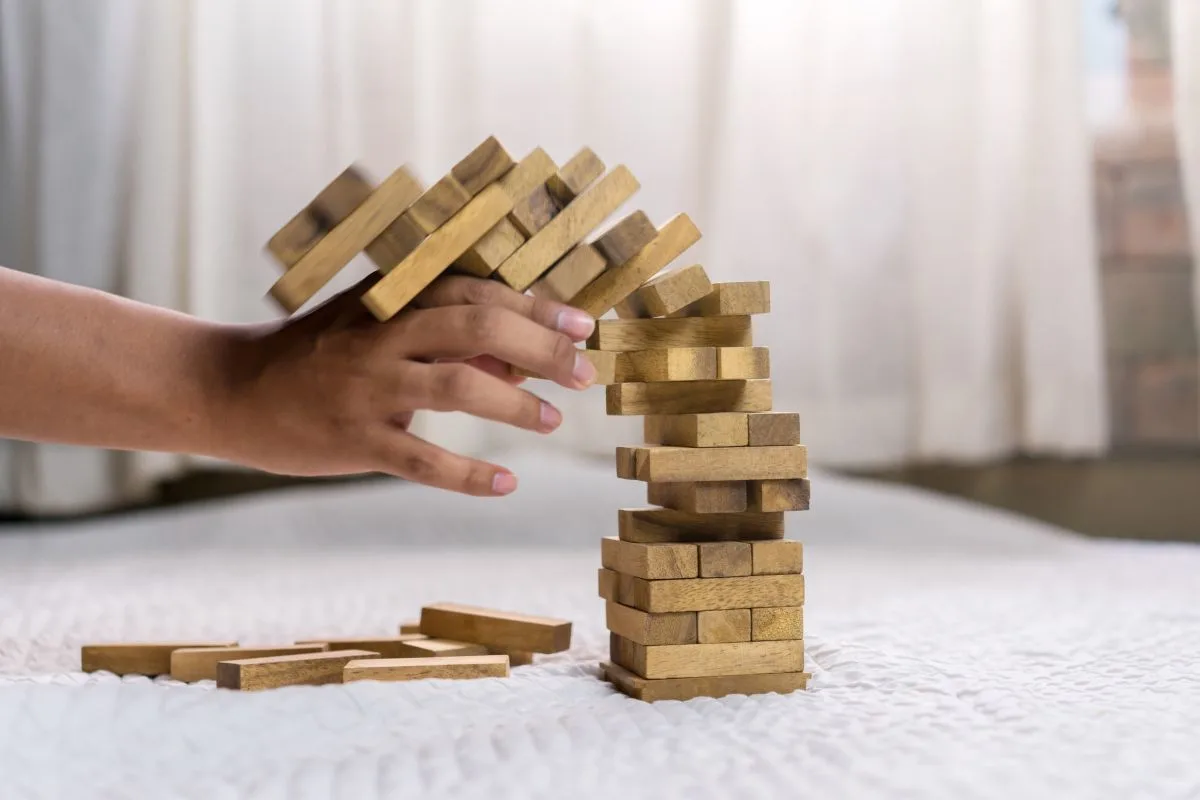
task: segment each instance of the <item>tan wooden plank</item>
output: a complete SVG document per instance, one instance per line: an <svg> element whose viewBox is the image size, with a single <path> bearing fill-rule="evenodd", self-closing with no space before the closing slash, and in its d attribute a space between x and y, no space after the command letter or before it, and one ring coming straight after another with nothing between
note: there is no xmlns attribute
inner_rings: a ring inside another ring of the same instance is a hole
<svg viewBox="0 0 1200 800"><path fill-rule="evenodd" d="M791 640L803 640L803 606L760 608L752 609L751 627L752 639L756 641Z"/></svg>
<svg viewBox="0 0 1200 800"><path fill-rule="evenodd" d="M752 574L752 558L751 543L742 541L719 541L699 544L699 577L711 578L746 576Z"/></svg>
<svg viewBox="0 0 1200 800"><path fill-rule="evenodd" d="M801 541L781 539L776 541L760 541L751 543L752 551L753 574L801 574L803 570L803 545Z"/></svg>
<svg viewBox="0 0 1200 800"><path fill-rule="evenodd" d="M806 479L794 479L790 480L775 480L749 481L747 491L747 510L766 512L776 511L780 512L806 510L810 507L810 482Z"/></svg>
<svg viewBox="0 0 1200 800"><path fill-rule="evenodd" d="M707 295L675 312L672 316L683 317L699 317L765 314L770 312L770 289L768 281L751 281L749 282L718 283L712 284L712 291Z"/></svg>
<svg viewBox="0 0 1200 800"><path fill-rule="evenodd" d="M323 638L297 642L297 644L324 644L326 650L363 650L377 653L381 658L390 658L405 657L413 652L407 645L415 641L423 641L427 639L425 635L418 632L405 634L389 637L345 637Z"/></svg>
<svg viewBox="0 0 1200 800"><path fill-rule="evenodd" d="M455 262L455 266L461 270L476 277L490 277L504 261L510 257L525 243L526 239L509 219L503 219L488 231Z"/></svg>
<svg viewBox="0 0 1200 800"><path fill-rule="evenodd" d="M748 510L747 481L715 481L709 482L647 483L647 503L671 509L692 513L740 513Z"/></svg>
<svg viewBox="0 0 1200 800"><path fill-rule="evenodd" d="M636 674L649 678L672 678L701 677L736 674L765 674L804 671L804 643L796 640L683 645L642 645L610 633L610 659Z"/></svg>
<svg viewBox="0 0 1200 800"><path fill-rule="evenodd" d="M582 243L573 248L565 255L540 279L530 286L531 293L539 297L543 297L566 303L606 269L606 261L590 244Z"/></svg>
<svg viewBox="0 0 1200 800"><path fill-rule="evenodd" d="M468 656L384 659L374 659L348 662L343 669L343 681L347 683L364 680L387 681L402 681L432 679L454 680L492 678L504 678L510 676L510 658L506 655L485 655Z"/></svg>
<svg viewBox="0 0 1200 800"><path fill-rule="evenodd" d="M173 679L185 682L193 682L203 680L217 680L217 664L222 661L321 652L328 649L324 643L267 646L179 648L170 653L170 675Z"/></svg>
<svg viewBox="0 0 1200 800"><path fill-rule="evenodd" d="M698 644L709 644L751 641L751 609L724 609L724 610L697 611Z"/></svg>
<svg viewBox="0 0 1200 800"><path fill-rule="evenodd" d="M664 447L632 448L632 473L636 480L662 482L736 480L764 480L807 478L806 446L694 448ZM626 463L630 454L625 454Z"/></svg>
<svg viewBox="0 0 1200 800"><path fill-rule="evenodd" d="M682 347L622 352L618 353L616 376L621 382L635 383L713 380L716 376L716 349L707 347Z"/></svg>
<svg viewBox="0 0 1200 800"><path fill-rule="evenodd" d="M572 623L567 620L512 612L454 603L439 603L422 608L421 631L428 635L478 643L498 648L538 653L553 653L567 650L570 646Z"/></svg>
<svg viewBox="0 0 1200 800"><path fill-rule="evenodd" d="M268 240L267 249L285 268L289 268L299 261L324 236L341 222L370 196L373 188L370 181L357 166L351 165L336 177L305 207Z"/></svg>
<svg viewBox="0 0 1200 800"><path fill-rule="evenodd" d="M344 665L354 660L376 658L378 654L359 650L341 650L315 653L232 660L219 663L217 669L217 685L221 688L243 690L260 690L295 685L320 685L341 682Z"/></svg>
<svg viewBox="0 0 1200 800"><path fill-rule="evenodd" d="M495 648L489 648L489 654L494 655L504 655L508 657L510 666L524 666L533 664L535 655L534 653L523 651L508 651Z"/></svg>
<svg viewBox="0 0 1200 800"><path fill-rule="evenodd" d="M671 701L684 701L702 697L718 698L733 695L784 694L805 690L811 674L803 672L745 675L734 675L665 679L646 679L610 662L603 662L602 667L605 678L619 690L632 698L646 702Z"/></svg>
<svg viewBox="0 0 1200 800"><path fill-rule="evenodd" d="M594 240L592 244L610 266L618 266L624 264L645 247L657 236L658 231L644 211L636 210L623 218Z"/></svg>
<svg viewBox="0 0 1200 800"><path fill-rule="evenodd" d="M602 567L598 569L598 593L601 598L609 601L616 602L619 594L618 585L618 573Z"/></svg>
<svg viewBox="0 0 1200 800"><path fill-rule="evenodd" d="M513 161L505 149L494 136L490 136L453 167L450 173L470 195L474 196L483 191L485 187L501 178L513 168Z"/></svg>
<svg viewBox="0 0 1200 800"><path fill-rule="evenodd" d="M472 196L453 175L446 175L423 192L420 196L405 213L425 235L431 234L461 210L470 200Z"/></svg>
<svg viewBox="0 0 1200 800"><path fill-rule="evenodd" d="M396 644L390 649L391 657L402 658L417 657L459 657L485 655L491 654L489 648L482 644L442 638L434 638L426 636L421 636Z"/></svg>
<svg viewBox="0 0 1200 800"><path fill-rule="evenodd" d="M408 620L401 622L398 628L398 633L402 635L413 634L420 634L420 624L419 619L416 620Z"/></svg>
<svg viewBox="0 0 1200 800"><path fill-rule="evenodd" d="M618 530L621 541L644 543L687 542L770 539L781 538L784 534L784 515L780 513L692 513L666 508L627 508L618 510Z"/></svg>
<svg viewBox="0 0 1200 800"><path fill-rule="evenodd" d="M608 629L630 640L643 644L681 644L698 643L697 612L683 612L663 614L651 614L610 601L606 605L606 624Z"/></svg>
<svg viewBox="0 0 1200 800"><path fill-rule="evenodd" d="M620 540L616 537L604 537L601 542L601 558L603 567L617 572L649 579L691 578L699 576L697 548L694 544L676 543L645 544Z"/></svg>
<svg viewBox="0 0 1200 800"><path fill-rule="evenodd" d="M366 254L376 265L381 273L386 274L397 266L425 240L427 234L406 214L402 214L377 237L366 249Z"/></svg>
<svg viewBox="0 0 1200 800"><path fill-rule="evenodd" d="M237 646L235 641L181 641L169 642L89 643L81 647L81 668L83 672L106 671L119 675L135 674L151 676L169 674L171 652L183 648L228 647Z"/></svg>
<svg viewBox="0 0 1200 800"><path fill-rule="evenodd" d="M697 264L670 270L652 279L615 307L620 318L650 317L664 317L709 293L712 285L703 267Z"/></svg>
<svg viewBox="0 0 1200 800"><path fill-rule="evenodd" d="M527 238L532 236L545 227L561 209L544 184L534 189L530 194L514 204L513 210L510 214L510 219L520 232Z"/></svg>
<svg viewBox="0 0 1200 800"><path fill-rule="evenodd" d="M695 414L647 415L643 423L644 438L647 443L686 447L743 447L748 444L747 413L716 412Z"/></svg>
<svg viewBox="0 0 1200 800"><path fill-rule="evenodd" d="M800 429L799 414L791 412L752 413L748 420L748 444L755 447L766 446L787 446L800 444Z"/></svg>
<svg viewBox="0 0 1200 800"><path fill-rule="evenodd" d="M547 189L561 208L567 206L604 174L606 168L604 163L590 148L584 147L569 159L557 173L546 178Z"/></svg>
<svg viewBox="0 0 1200 800"><path fill-rule="evenodd" d="M752 345L752 322L749 316L739 317L697 318L678 319L670 318L610 320L598 318L595 330L586 344L590 349L621 351L636 351L686 347L743 347ZM571 304L579 306L575 300Z"/></svg>
<svg viewBox="0 0 1200 800"><path fill-rule="evenodd" d="M612 593L606 599L652 613L713 610L720 609L796 606L804 604L804 575L758 575L724 578L705 578L662 580L649 580L614 572L605 587Z"/></svg>
<svg viewBox="0 0 1200 800"><path fill-rule="evenodd" d="M697 380L647 383L619 383L606 386L606 410L609 415L664 415L727 412L744 412L769 410L772 404L771 385L770 380L744 381Z"/></svg>
<svg viewBox="0 0 1200 800"><path fill-rule="evenodd" d="M717 378L725 380L746 379L766 379L770 377L770 366L769 349L765 347L725 347L716 349L717 359Z"/></svg>
<svg viewBox="0 0 1200 800"><path fill-rule="evenodd" d="M547 181L557 170L556 164L542 148L537 147L524 157L517 165L498 180L498 184L510 197L515 205L529 196Z"/></svg>
<svg viewBox="0 0 1200 800"><path fill-rule="evenodd" d="M615 451L615 455L616 473L619 478L630 479L636 479L635 451L637 448L625 446L618 446Z"/></svg>

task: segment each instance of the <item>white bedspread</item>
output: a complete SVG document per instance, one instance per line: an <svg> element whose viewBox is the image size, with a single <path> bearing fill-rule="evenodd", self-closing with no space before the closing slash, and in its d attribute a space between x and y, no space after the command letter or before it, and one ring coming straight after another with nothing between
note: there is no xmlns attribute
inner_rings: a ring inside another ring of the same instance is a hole
<svg viewBox="0 0 1200 800"><path fill-rule="evenodd" d="M905 490L816 476L813 511L793 516L792 535L805 541L810 689L804 693L647 704L627 699L596 678L606 646L602 606L595 593L599 537L614 532L617 506L643 503L638 484L613 479L611 465L516 461L523 489L509 501L474 500L388 483L307 491L91 523L0 531L0 797L516 798L973 797L1018 798L1197 798L1200 783L1200 548L1087 542L1029 522ZM155 680L78 673L78 645L89 640L212 638L275 641L333 634L386 634L423 603L445 599L565 616L575 621L573 648L498 680L306 687L245 694Z"/></svg>

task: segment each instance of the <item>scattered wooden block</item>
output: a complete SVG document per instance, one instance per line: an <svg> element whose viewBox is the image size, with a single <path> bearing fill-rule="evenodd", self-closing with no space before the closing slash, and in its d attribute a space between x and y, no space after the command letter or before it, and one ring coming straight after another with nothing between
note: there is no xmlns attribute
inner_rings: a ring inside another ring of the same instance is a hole
<svg viewBox="0 0 1200 800"><path fill-rule="evenodd" d="M759 608L752 609L752 639L756 641L789 640L803 640L803 608L799 606L789 607Z"/></svg>
<svg viewBox="0 0 1200 800"><path fill-rule="evenodd" d="M740 513L748 510L747 485L746 481L714 481L710 482L647 483L647 502L662 507L692 513Z"/></svg>
<svg viewBox="0 0 1200 800"><path fill-rule="evenodd" d="M758 411L770 409L772 404L770 380L745 381L694 380L683 381L644 383L618 383L606 387L606 410L609 415L662 415Z"/></svg>
<svg viewBox="0 0 1200 800"><path fill-rule="evenodd" d="M399 658L450 657L460 657L486 655L491 654L488 647L481 644L440 638L432 638L421 636L395 645L393 657Z"/></svg>
<svg viewBox="0 0 1200 800"><path fill-rule="evenodd" d="M502 219L462 255L454 262L457 268L471 275L482 278L491 276L501 264L510 257L525 243L526 239L509 219Z"/></svg>
<svg viewBox="0 0 1200 800"><path fill-rule="evenodd" d="M350 166L335 178L303 209L284 225L267 243L267 250L286 268L292 267L324 236L341 222L370 196L372 189L371 183L356 166Z"/></svg>
<svg viewBox="0 0 1200 800"><path fill-rule="evenodd" d="M768 281L754 281L752 282L717 283L712 285L712 291L707 295L675 312L672 316L681 317L699 317L764 314L770 313L770 290Z"/></svg>
<svg viewBox="0 0 1200 800"><path fill-rule="evenodd" d="M752 413L748 420L748 444L753 447L770 446L791 446L800 444L800 426L798 414L789 412Z"/></svg>
<svg viewBox="0 0 1200 800"><path fill-rule="evenodd" d="M606 626L609 630L637 643L649 645L668 644L683 644L698 643L698 618L696 612L684 612L661 614L650 614L609 600L606 604Z"/></svg>
<svg viewBox="0 0 1200 800"><path fill-rule="evenodd" d="M508 655L475 655L466 657L440 657L397 659L374 659L348 662L344 667L343 678L344 682L367 680L388 681L402 681L428 679L471 679L508 677L510 673L510 661Z"/></svg>
<svg viewBox="0 0 1200 800"><path fill-rule="evenodd" d="M422 608L421 629L426 635L474 642L497 648L538 653L551 653L569 650L572 625L568 620L522 614L453 603L440 603Z"/></svg>
<svg viewBox="0 0 1200 800"><path fill-rule="evenodd" d="M699 576L712 578L746 576L752 574L752 554L750 542L736 541L722 541L699 544Z"/></svg>
<svg viewBox="0 0 1200 800"><path fill-rule="evenodd" d="M81 668L83 672L106 671L119 675L131 674L152 676L169 674L171 652L184 648L223 648L236 646L236 642L228 641L211 642L197 641L173 642L96 643L84 645L81 649Z"/></svg>
<svg viewBox="0 0 1200 800"><path fill-rule="evenodd" d="M801 574L803 570L803 546L800 541L779 539L775 541L758 541L751 544L752 551L753 573L757 575L778 574Z"/></svg>
<svg viewBox="0 0 1200 800"><path fill-rule="evenodd" d="M328 649L325 644L297 644L291 645L272 646L179 648L170 653L170 661L169 674L173 679L186 682L217 679L217 664L222 661L322 652Z"/></svg>
<svg viewBox="0 0 1200 800"><path fill-rule="evenodd" d="M647 317L664 317L711 292L712 285L703 267L697 264L669 271L650 280L615 308L619 316L624 318Z"/></svg>
<svg viewBox="0 0 1200 800"><path fill-rule="evenodd" d="M625 263L651 242L657 235L658 231L644 211L636 210L614 224L611 228L594 240L592 244L610 266L618 266Z"/></svg>
<svg viewBox="0 0 1200 800"><path fill-rule="evenodd" d="M724 347L716 349L717 359L717 378L724 380L744 379L742 380L765 379L770 378L770 361L768 347Z"/></svg>
<svg viewBox="0 0 1200 800"><path fill-rule="evenodd" d="M627 542L646 543L688 542L775 539L784 536L784 515L780 513L692 513L666 508L625 508L618 511L618 526L620 539Z"/></svg>
<svg viewBox="0 0 1200 800"><path fill-rule="evenodd" d="M531 665L534 661L534 653L523 651L507 651L495 648L487 648L490 655L505 655L509 660L510 667Z"/></svg>
<svg viewBox="0 0 1200 800"><path fill-rule="evenodd" d="M624 470L634 475L636 480L662 482L736 480L761 480L807 478L806 448L802 446L782 447L716 447L708 448L662 447L631 448L633 461L632 470ZM625 457L628 463L629 453Z"/></svg>
<svg viewBox="0 0 1200 800"><path fill-rule="evenodd" d="M390 637L369 637L329 638L301 641L296 644L302 645L323 644L327 650L363 650L376 653L382 658L394 658L410 656L414 652L407 646L412 642L428 640L424 634L416 633L411 633Z"/></svg>
<svg viewBox="0 0 1200 800"><path fill-rule="evenodd" d="M431 234L463 208L470 200L472 196L452 174L445 176L424 191L404 214L426 235Z"/></svg>
<svg viewBox="0 0 1200 800"><path fill-rule="evenodd" d="M510 214L510 219L520 232L527 238L532 236L545 227L561 209L544 184L534 189L527 197L514 204L513 210Z"/></svg>
<svg viewBox="0 0 1200 800"><path fill-rule="evenodd" d="M296 685L319 685L342 682L343 667L353 660L376 658L376 653L358 650L344 650L224 661L219 663L217 669L217 684L219 688L242 690L261 690Z"/></svg>
<svg viewBox="0 0 1200 800"><path fill-rule="evenodd" d="M472 196L479 194L490 184L500 179L513 168L513 161L505 149L494 136L490 136L451 169L451 175Z"/></svg>
<svg viewBox="0 0 1200 800"><path fill-rule="evenodd" d="M806 510L810 507L810 482L806 479L793 479L791 480L774 480L752 481L748 482L748 510L764 512L778 512Z"/></svg>
<svg viewBox="0 0 1200 800"><path fill-rule="evenodd" d="M685 447L745 447L748 443L747 413L716 412L710 413L667 415L646 415L643 424L644 438L647 443Z"/></svg>
<svg viewBox="0 0 1200 800"><path fill-rule="evenodd" d="M668 679L646 679L610 662L603 662L602 667L606 679L622 692L637 700L652 702L672 700L684 701L700 697L716 698L733 695L750 695L772 693L785 694L806 689L810 674L801 672L747 675L732 675Z"/></svg>
<svg viewBox="0 0 1200 800"><path fill-rule="evenodd" d="M605 270L606 264L603 257L590 244L582 243L573 248L536 282L530 288L531 293L539 297L545 297L560 302L566 303Z"/></svg>
<svg viewBox="0 0 1200 800"><path fill-rule="evenodd" d="M598 318L595 330L587 343L588 348L600 350L635 351L687 347L739 347L752 345L751 317L735 317L675 319L671 318L608 320ZM600 280L610 273L606 271Z"/></svg>
<svg viewBox="0 0 1200 800"><path fill-rule="evenodd" d="M801 641L776 641L678 645L642 645L610 633L610 660L645 678L675 678L700 677L739 674L765 674L803 671L804 666L804 649Z"/></svg>
<svg viewBox="0 0 1200 800"><path fill-rule="evenodd" d="M408 620L402 622L399 626L398 631L400 635L413 634L420 634L420 625L419 620Z"/></svg>
<svg viewBox="0 0 1200 800"><path fill-rule="evenodd" d="M562 166L559 171L546 179L546 188L560 207L565 207L580 195L605 172L605 165L590 148L584 147Z"/></svg>
<svg viewBox="0 0 1200 800"><path fill-rule="evenodd" d="M648 580L601 569L611 574L600 577L600 586L604 599L653 613L768 607L801 606L804 602L804 575L756 575L726 578L704 578L661 580Z"/></svg>
<svg viewBox="0 0 1200 800"><path fill-rule="evenodd" d="M693 578L699 575L697 548L695 544L677 543L646 544L621 540L615 537L607 537L601 540L602 566L617 572L649 579ZM747 544L747 561L749 561L749 548Z"/></svg>
<svg viewBox="0 0 1200 800"><path fill-rule="evenodd" d="M698 644L709 644L751 641L751 613L749 609L728 609L724 610L697 611Z"/></svg>

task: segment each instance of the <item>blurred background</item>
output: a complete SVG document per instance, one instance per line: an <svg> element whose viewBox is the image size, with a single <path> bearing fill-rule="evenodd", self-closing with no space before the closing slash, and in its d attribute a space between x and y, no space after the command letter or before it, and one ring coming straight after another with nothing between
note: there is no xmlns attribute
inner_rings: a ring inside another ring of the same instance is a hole
<svg viewBox="0 0 1200 800"><path fill-rule="evenodd" d="M657 0L0 0L0 264L223 321L277 319L264 295L279 271L262 249L267 239L345 166L356 161L378 180L403 162L430 183L490 133L518 157L539 144L561 163L586 144L611 166L626 163L644 187L620 214L641 207L659 224L682 210L695 219L705 236L684 258L702 263L714 280L771 280L774 313L756 319L756 343L771 347L776 409L798 411L813 465L969 497L1100 536L1200 540L1200 364L1194 255L1200 242L1200 3L1195 0ZM265 489L292 482L197 459L158 454L105 452L0 440L0 512L10 519L87 515ZM639 420L605 417L602 389L576 396L545 390L567 413L564 428L547 438L456 415L424 416L418 430L446 447L489 457L540 448L611 460L614 444L640 441ZM367 272L358 261L319 300Z"/></svg>

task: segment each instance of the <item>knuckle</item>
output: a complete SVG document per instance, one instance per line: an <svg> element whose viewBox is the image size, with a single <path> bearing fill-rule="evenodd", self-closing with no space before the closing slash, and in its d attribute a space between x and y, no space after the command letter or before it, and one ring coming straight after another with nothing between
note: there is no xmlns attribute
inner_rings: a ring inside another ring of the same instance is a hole
<svg viewBox="0 0 1200 800"><path fill-rule="evenodd" d="M475 305L489 305L499 302L503 288L499 283L493 280L487 280L472 278L464 278L464 283L462 289L462 296L467 303Z"/></svg>
<svg viewBox="0 0 1200 800"><path fill-rule="evenodd" d="M438 367L434 374L432 393L435 406L445 406L453 404L454 399L460 398L469 392L473 383L474 375L474 369L464 364L446 364Z"/></svg>
<svg viewBox="0 0 1200 800"><path fill-rule="evenodd" d="M484 343L494 341L499 334L503 318L499 309L485 305L468 307L464 313L464 324L468 335L476 341Z"/></svg>
<svg viewBox="0 0 1200 800"><path fill-rule="evenodd" d="M431 483L438 479L442 471L442 467L437 458L429 453L418 452L402 455L398 466L401 474L416 482L423 483Z"/></svg>

